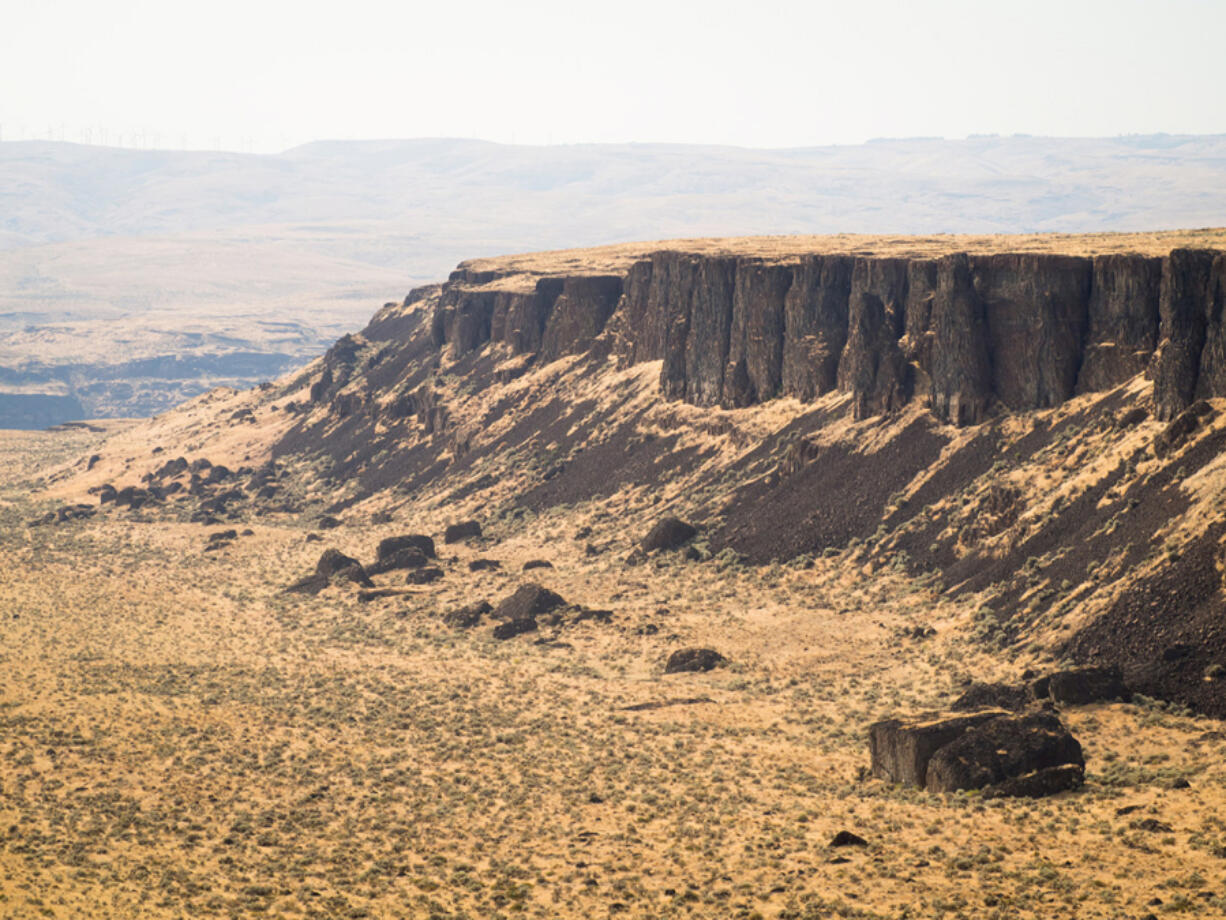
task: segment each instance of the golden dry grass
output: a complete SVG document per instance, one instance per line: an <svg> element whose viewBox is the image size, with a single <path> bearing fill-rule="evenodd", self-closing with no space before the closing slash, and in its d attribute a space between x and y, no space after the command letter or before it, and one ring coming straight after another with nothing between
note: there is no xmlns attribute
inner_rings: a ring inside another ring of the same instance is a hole
<svg viewBox="0 0 1226 920"><path fill-rule="evenodd" d="M46 502L29 494L34 473L93 450L89 433L5 435L0 541L6 561L0 597L0 916L186 918L261 914L288 917L1119 917L1169 910L1210 917L1226 912L1226 825L1222 818L1226 739L1216 724L1148 703L1088 706L1064 714L1088 751L1088 788L1044 801L982 801L977 795L934 796L866 779L865 725L884 715L945 705L965 677L1001 677L1007 666L970 638L973 610L889 569L868 576L844 557L760 569L662 559L626 568L630 539L652 511L650 496L627 494L491 525L482 543L441 548L447 577L404 598L362 603L341 585L312 598L282 595L280 588L311 568L320 550L297 521L263 521L221 553L204 552L207 529L153 516L104 517L55 527L24 527ZM469 632L445 627L439 613L483 596L495 600L515 589L524 560L545 557L556 567L534 574L569 600L614 610L614 620L494 642L485 626ZM388 525L350 524L327 534L326 543L368 559L381 536L441 525L443 509L405 509ZM708 674L662 675L669 650L711 644L733 663ZM826 844L844 827L869 839L867 849L831 850ZM627 712L625 705L699 697L713 702ZM476 557L500 559L502 570L470 574L465 563ZM937 637L919 642L902 634L919 623L936 627ZM610 549L591 558L588 541Z"/></svg>
<svg viewBox="0 0 1226 920"><path fill-rule="evenodd" d="M581 249L562 250L466 260L459 267L473 271L493 271L506 275L625 272L632 263L662 250L697 254L752 257L770 261L785 261L812 254L918 258L933 258L957 252L977 254L1014 253L1052 253L1087 256L1121 253L1162 256L1177 248L1226 249L1226 228L1131 233L1041 234L1005 234L983 235L943 234L926 236L849 234L703 238L629 243ZM501 278L494 286L505 287L513 282Z"/></svg>

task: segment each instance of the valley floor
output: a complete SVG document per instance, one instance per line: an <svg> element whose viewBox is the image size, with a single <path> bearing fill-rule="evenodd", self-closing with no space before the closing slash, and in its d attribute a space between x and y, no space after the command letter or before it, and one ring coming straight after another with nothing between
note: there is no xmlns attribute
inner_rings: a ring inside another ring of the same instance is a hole
<svg viewBox="0 0 1226 920"><path fill-rule="evenodd" d="M1040 801L932 795L867 779L866 725L880 717L946 706L966 678L995 678L998 661L969 638L971 611L899 572L863 573L838 556L798 566L693 565L668 557L626 567L629 534L618 534L619 497L554 510L492 532L481 545L440 546L447 577L403 597L359 603L356 592L333 586L314 598L281 593L331 545L368 559L381 536L418 529L415 522L340 527L311 544L305 522L264 520L221 552L205 552L208 528L156 518L99 517L55 526L26 527L45 507L27 498L40 468L90 451L96 433L0 433L0 893L0 917L294 917L1138 917L1175 912L1221 917L1226 909L1226 730L1151 701L1072 708L1062 713L1088 755L1085 789ZM467 632L444 625L441 612L485 597L495 602L520 585L522 562L543 556L555 565L538 579L568 600L614 611L612 619L495 642L485 626ZM732 662L707 674L662 674L670 650L711 645ZM590 557L574 533L585 525L610 538L608 551ZM828 846L841 829L863 836L867 848ZM477 556L500 560L501 571L469 572L466 563ZM935 627L933 638L910 638L914 626Z"/></svg>

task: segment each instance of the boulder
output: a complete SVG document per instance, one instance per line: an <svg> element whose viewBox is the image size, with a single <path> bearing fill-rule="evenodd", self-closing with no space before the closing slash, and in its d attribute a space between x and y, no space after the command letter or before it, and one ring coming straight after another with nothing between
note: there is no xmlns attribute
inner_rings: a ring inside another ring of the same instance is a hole
<svg viewBox="0 0 1226 920"><path fill-rule="evenodd" d="M444 614L443 620L446 625L457 628L471 628L477 626L483 617L493 609L487 601L482 600L478 602L454 609Z"/></svg>
<svg viewBox="0 0 1226 920"><path fill-rule="evenodd" d="M536 569L542 569L546 568L550 569L554 568L553 564L546 560L541 560L529 560L523 564L522 570L526 572Z"/></svg>
<svg viewBox="0 0 1226 920"><path fill-rule="evenodd" d="M334 579L349 581L367 588L374 587L361 564L355 559L346 555L334 548L328 548L321 556L313 574L295 583L285 590L290 593L317 594L330 584Z"/></svg>
<svg viewBox="0 0 1226 920"><path fill-rule="evenodd" d="M323 515L318 518L315 525L318 529L323 530L335 529L341 526L342 522L334 516L327 515Z"/></svg>
<svg viewBox="0 0 1226 920"><path fill-rule="evenodd" d="M514 620L539 616L565 606L567 602L555 592L533 583L528 583L521 586L511 595L501 601L491 613L495 618L503 620Z"/></svg>
<svg viewBox="0 0 1226 920"><path fill-rule="evenodd" d="M410 548L416 549L428 558L436 558L435 545L433 539L429 536L417 534L404 535L386 538L379 542L376 552L376 559L380 561L392 556L398 551Z"/></svg>
<svg viewBox="0 0 1226 920"><path fill-rule="evenodd" d="M685 672L704 672L726 663L727 659L721 654L710 648L687 648L674 651L669 657L665 666L665 674Z"/></svg>
<svg viewBox="0 0 1226 920"><path fill-rule="evenodd" d="M538 627L534 617L521 617L514 619L506 620L498 624L492 632L493 638L501 640L509 639L527 632L535 631Z"/></svg>
<svg viewBox="0 0 1226 920"><path fill-rule="evenodd" d="M445 529L444 542L450 544L471 538L480 538L482 534L482 528L478 522L471 520L450 525Z"/></svg>
<svg viewBox="0 0 1226 920"><path fill-rule="evenodd" d="M1041 678L1032 684L1032 691L1037 699L1051 699L1056 702L1068 705L1085 705L1090 703L1115 700L1128 701L1131 695L1123 680L1122 673L1118 667L1102 667L1092 666L1059 671Z"/></svg>
<svg viewBox="0 0 1226 920"><path fill-rule="evenodd" d="M443 578L445 573L441 568L435 567L424 567L414 571L410 571L406 579L407 584L421 585L428 584Z"/></svg>
<svg viewBox="0 0 1226 920"><path fill-rule="evenodd" d="M1038 778L1022 781L1031 774L1055 767L1071 766L1084 770L1084 759L1081 746L1054 713L1038 712L1025 715L1000 715L972 727L934 752L927 766L924 785L930 792L949 792L993 786L999 789L1040 790L1050 785L1050 779ZM1075 771L1066 770L1059 774L1066 782ZM1031 794L1023 791L1014 794Z"/></svg>
<svg viewBox="0 0 1226 920"><path fill-rule="evenodd" d="M691 525L675 517L664 517L657 523L641 541L641 549L645 552L674 549L684 545L696 536L697 530Z"/></svg>
<svg viewBox="0 0 1226 920"><path fill-rule="evenodd" d="M501 562L493 559L480 558L472 560L468 563L469 570L474 572L483 571L493 571L501 568Z"/></svg>
<svg viewBox="0 0 1226 920"><path fill-rule="evenodd" d="M1004 714L997 710L948 717L928 714L909 719L892 719L880 721L869 726L869 739L872 775L888 782L925 787L929 762L936 752L974 727Z"/></svg>
<svg viewBox="0 0 1226 920"><path fill-rule="evenodd" d="M834 836L829 844L830 847L839 847L852 846L865 847L869 845L866 839L854 833L847 830L841 830Z"/></svg>

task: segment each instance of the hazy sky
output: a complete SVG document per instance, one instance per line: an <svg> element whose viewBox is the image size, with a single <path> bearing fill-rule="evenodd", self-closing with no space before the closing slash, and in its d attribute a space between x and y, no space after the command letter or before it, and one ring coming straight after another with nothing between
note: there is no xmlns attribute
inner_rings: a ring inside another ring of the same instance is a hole
<svg viewBox="0 0 1226 920"><path fill-rule="evenodd" d="M457 136L523 143L666 141L777 147L861 142L872 137L985 133L1099 136L1132 133L1226 133L1226 84L1220 52L1226 21L1224 0L1017 0L1013 2L821 2L624 0L597 4L545 0L401 2L269 0L6 0L0 22L0 128L4 140L36 137L169 147L191 146L274 151L313 139Z"/></svg>

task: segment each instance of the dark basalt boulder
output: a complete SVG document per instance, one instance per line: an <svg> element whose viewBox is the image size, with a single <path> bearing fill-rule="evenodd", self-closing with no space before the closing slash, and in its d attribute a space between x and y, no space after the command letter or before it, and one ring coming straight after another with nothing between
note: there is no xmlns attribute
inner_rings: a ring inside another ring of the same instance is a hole
<svg viewBox="0 0 1226 920"><path fill-rule="evenodd" d="M501 569L501 562L493 559L480 558L472 560L468 563L469 570L473 572L486 571L493 571Z"/></svg>
<svg viewBox="0 0 1226 920"><path fill-rule="evenodd" d="M1118 700L1127 701L1132 697L1124 681L1120 668L1091 666L1057 672L1039 679L1032 686L1034 696L1039 699L1051 699L1056 702L1071 705L1084 705L1097 702Z"/></svg>
<svg viewBox="0 0 1226 920"><path fill-rule="evenodd" d="M479 538L483 535L481 525L476 521L466 521L450 525L445 529L444 542L450 544L471 538Z"/></svg>
<svg viewBox="0 0 1226 920"><path fill-rule="evenodd" d="M705 672L726 663L727 659L721 654L710 648L688 648L674 651L669 657L665 666L665 674L687 672Z"/></svg>
<svg viewBox="0 0 1226 920"><path fill-rule="evenodd" d="M640 545L643 552L651 552L655 550L666 550L681 547L696 536L697 530L691 525L675 517L670 516L659 521L642 540Z"/></svg>
<svg viewBox="0 0 1226 920"><path fill-rule="evenodd" d="M233 474L228 468L223 465L216 465L211 468L204 480L206 484L214 484L222 482L232 478Z"/></svg>
<svg viewBox="0 0 1226 920"><path fill-rule="evenodd" d="M1053 767L1076 767L1061 774L1066 782L1085 768L1081 746L1054 713L1039 712L1031 714L999 716L975 726L937 750L928 763L924 786L930 792L949 792L993 786L1003 795L1011 782L1018 788L1044 788L1045 782L1036 777L1025 783L1019 779Z"/></svg>
<svg viewBox="0 0 1226 920"><path fill-rule="evenodd" d="M400 550L410 548L415 548L428 558L436 558L435 545L433 539L429 536L417 534L404 535L386 538L379 543L376 552L377 561L388 558Z"/></svg>
<svg viewBox="0 0 1226 920"><path fill-rule="evenodd" d="M868 841L859 835L847 830L841 830L830 841L829 846L833 848L851 846L864 847L868 846Z"/></svg>
<svg viewBox="0 0 1226 920"><path fill-rule="evenodd" d="M520 586L514 593L497 604L492 613L495 618L505 620L513 620L539 616L566 606L566 601L559 595L552 591L534 583L529 583Z"/></svg>
<svg viewBox="0 0 1226 920"><path fill-rule="evenodd" d="M340 527L343 523L337 518L330 515L321 515L314 525L321 530L328 530Z"/></svg>
<svg viewBox="0 0 1226 920"><path fill-rule="evenodd" d="M550 569L554 568L553 564L546 560L529 560L523 564L522 570L525 572L537 569Z"/></svg>
<svg viewBox="0 0 1226 920"><path fill-rule="evenodd" d="M218 531L209 535L208 540L209 543L214 543L226 541L231 541L237 539L239 534L235 528L222 531Z"/></svg>
<svg viewBox="0 0 1226 920"><path fill-rule="evenodd" d="M950 717L928 714L905 719L891 719L880 721L868 726L872 776L889 782L924 787L929 763L936 752L974 727L1004 714L999 709Z"/></svg>
<svg viewBox="0 0 1226 920"><path fill-rule="evenodd" d="M113 503L116 499L118 492L112 484L106 483L99 490L99 504Z"/></svg>
<svg viewBox="0 0 1226 920"><path fill-rule="evenodd" d="M321 556L313 574L295 583L285 590L289 593L301 593L311 595L316 595L330 584L333 580L348 581L367 588L374 587L359 561L346 555L334 548L328 548Z"/></svg>
<svg viewBox="0 0 1226 920"><path fill-rule="evenodd" d="M534 617L522 617L503 621L496 626L492 633L494 639L505 640L529 632L537 630L538 626Z"/></svg>
<svg viewBox="0 0 1226 920"><path fill-rule="evenodd" d="M443 622L448 626L465 629L477 626L483 617L491 612L493 608L487 601L482 600L447 612L443 617Z"/></svg>
<svg viewBox="0 0 1226 920"><path fill-rule="evenodd" d="M435 567L424 567L408 573L406 580L407 584L421 585L428 584L443 578L445 573L441 568Z"/></svg>
<svg viewBox="0 0 1226 920"><path fill-rule="evenodd" d="M999 709L1017 712L1025 709L1035 701L1033 690L1030 686L1001 683L986 683L974 682L954 702L950 708L956 712L970 712L988 709Z"/></svg>

